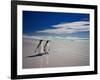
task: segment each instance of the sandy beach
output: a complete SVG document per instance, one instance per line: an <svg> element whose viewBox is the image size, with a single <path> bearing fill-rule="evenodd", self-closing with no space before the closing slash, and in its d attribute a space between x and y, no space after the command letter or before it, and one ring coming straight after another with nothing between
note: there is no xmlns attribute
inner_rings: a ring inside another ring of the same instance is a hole
<svg viewBox="0 0 100 80"><path fill-rule="evenodd" d="M23 66L24 69L29 68L40 68L55 67L67 67L71 66L69 67L74 66L85 66L89 65L89 40L55 40L50 42L50 49L49 54L44 55L40 56L32 57L27 57L30 56L38 54L34 52L36 51L35 50L39 42L39 40L33 39L23 38L23 54L22 58Z"/></svg>

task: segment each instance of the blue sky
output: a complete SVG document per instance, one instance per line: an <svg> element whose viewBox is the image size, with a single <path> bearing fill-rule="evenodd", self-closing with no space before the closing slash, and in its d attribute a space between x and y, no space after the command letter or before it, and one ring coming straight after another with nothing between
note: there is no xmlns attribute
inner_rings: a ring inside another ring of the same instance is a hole
<svg viewBox="0 0 100 80"><path fill-rule="evenodd" d="M31 11L23 11L23 35L36 36L50 36L54 37L52 36L56 37L55 36L74 37L85 38L89 38L89 14L75 13L65 13L47 12Z"/></svg>

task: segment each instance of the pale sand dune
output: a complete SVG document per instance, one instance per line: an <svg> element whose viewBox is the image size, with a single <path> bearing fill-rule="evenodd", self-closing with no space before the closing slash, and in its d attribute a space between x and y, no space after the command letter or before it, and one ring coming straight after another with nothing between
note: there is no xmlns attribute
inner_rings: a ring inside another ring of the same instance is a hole
<svg viewBox="0 0 100 80"><path fill-rule="evenodd" d="M33 57L28 57L26 56L31 56L37 54L33 51L36 49L36 45L37 46L39 41L38 40L28 39L23 38L23 68L38 68L53 67L60 67L75 66L84 66L89 65L89 40L67 40L57 41L59 40L51 41L50 44L50 49L49 54L41 56Z"/></svg>

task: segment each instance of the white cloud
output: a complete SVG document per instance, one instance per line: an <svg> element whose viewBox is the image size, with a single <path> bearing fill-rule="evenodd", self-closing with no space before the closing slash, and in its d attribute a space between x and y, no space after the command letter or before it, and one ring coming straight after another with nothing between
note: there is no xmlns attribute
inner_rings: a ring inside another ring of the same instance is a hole
<svg viewBox="0 0 100 80"><path fill-rule="evenodd" d="M79 21L75 22L68 22L70 23L66 22L68 23L63 23L51 26L55 28L53 29L47 29L39 31L36 32L39 33L46 33L51 34L49 33L56 34L66 34L78 32L85 31L89 31L89 21Z"/></svg>

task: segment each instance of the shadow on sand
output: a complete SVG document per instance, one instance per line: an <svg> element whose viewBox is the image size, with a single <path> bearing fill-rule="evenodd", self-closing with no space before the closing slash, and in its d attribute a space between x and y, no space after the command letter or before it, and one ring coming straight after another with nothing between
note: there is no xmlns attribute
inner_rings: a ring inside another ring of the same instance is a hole
<svg viewBox="0 0 100 80"><path fill-rule="evenodd" d="M36 57L46 55L49 53L38 53L38 54L30 56L26 56L29 57Z"/></svg>

